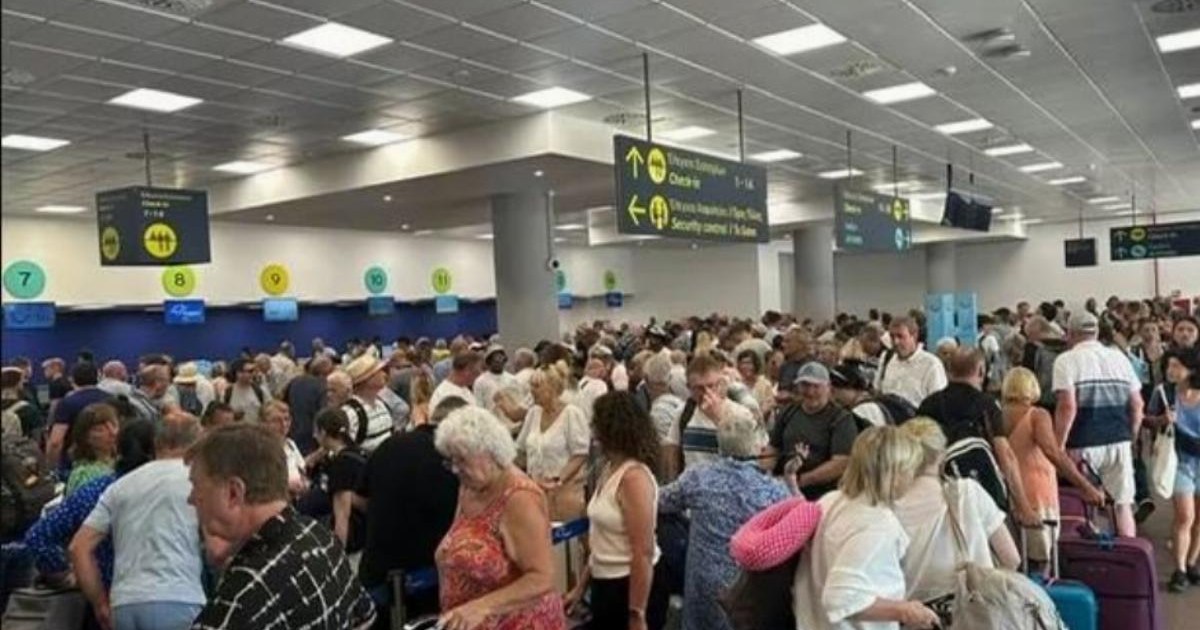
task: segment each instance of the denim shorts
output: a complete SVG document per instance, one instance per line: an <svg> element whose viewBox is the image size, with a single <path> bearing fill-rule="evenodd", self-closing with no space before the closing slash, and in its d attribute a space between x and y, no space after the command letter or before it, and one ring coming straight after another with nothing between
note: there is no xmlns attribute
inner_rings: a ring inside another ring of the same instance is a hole
<svg viewBox="0 0 1200 630"><path fill-rule="evenodd" d="M1200 496L1200 456L1187 455L1179 452L1174 489L1174 496Z"/></svg>

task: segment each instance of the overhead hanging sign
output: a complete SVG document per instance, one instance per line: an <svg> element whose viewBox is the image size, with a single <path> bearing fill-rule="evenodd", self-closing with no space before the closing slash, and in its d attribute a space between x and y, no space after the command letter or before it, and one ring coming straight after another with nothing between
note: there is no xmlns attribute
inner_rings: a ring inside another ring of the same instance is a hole
<svg viewBox="0 0 1200 630"><path fill-rule="evenodd" d="M102 266L163 266L196 263L207 263L211 261L207 196L205 191L135 186L101 192L96 195L100 260Z"/></svg>
<svg viewBox="0 0 1200 630"><path fill-rule="evenodd" d="M1082 238L1080 239L1069 239L1064 241L1064 245L1065 267L1070 268L1097 266L1097 259L1096 238Z"/></svg>
<svg viewBox="0 0 1200 630"><path fill-rule="evenodd" d="M765 168L617 135L613 137L617 195L615 207L619 233L729 242L766 242L770 240L767 207L767 177Z"/></svg>
<svg viewBox="0 0 1200 630"><path fill-rule="evenodd" d="M1110 229L1110 255L1112 261L1121 261L1193 256L1200 255L1200 221L1183 222L1115 228Z"/></svg>
<svg viewBox="0 0 1200 630"><path fill-rule="evenodd" d="M839 186L835 190L835 224L838 248L848 251L895 252L908 250L912 243L911 211L908 199L869 192L849 190Z"/></svg>

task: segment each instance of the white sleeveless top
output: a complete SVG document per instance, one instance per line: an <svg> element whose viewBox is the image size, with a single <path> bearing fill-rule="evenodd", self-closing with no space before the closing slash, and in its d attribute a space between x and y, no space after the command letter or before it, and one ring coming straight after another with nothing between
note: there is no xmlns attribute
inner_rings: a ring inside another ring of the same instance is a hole
<svg viewBox="0 0 1200 630"><path fill-rule="evenodd" d="M594 495L588 505L588 516L590 520L590 542L591 546L590 567L592 576L599 579L617 579L629 576L632 557L631 547L623 514L617 496L621 480L627 471L636 466L643 470L653 485L654 491L652 507L652 518L657 518L658 486L654 476L646 465L636 461L627 461L612 473ZM658 562L661 552L655 541L653 564Z"/></svg>

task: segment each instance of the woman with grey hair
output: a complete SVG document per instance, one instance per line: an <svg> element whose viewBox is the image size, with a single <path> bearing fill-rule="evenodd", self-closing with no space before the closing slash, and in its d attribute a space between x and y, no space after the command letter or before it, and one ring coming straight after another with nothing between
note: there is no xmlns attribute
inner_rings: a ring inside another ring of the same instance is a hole
<svg viewBox="0 0 1200 630"><path fill-rule="evenodd" d="M472 406L453 412L438 426L434 444L460 481L457 513L452 525L436 551L442 615L440 627L450 630L509 628L562 629L566 624L561 601L554 589L549 515L545 497L541 488L514 465L517 451L507 427L488 411Z"/></svg>
<svg viewBox="0 0 1200 630"><path fill-rule="evenodd" d="M732 585L737 576L737 569L728 551L731 538L737 530L755 514L791 495L782 482L767 476L757 463L766 445L757 422L751 417L735 416L718 426L717 436L720 459L706 465L687 468L677 481L661 489L658 509L663 513L676 513L690 510L691 518L686 566L684 598L686 602L683 623L684 630L727 630L731 627L717 600L718 596Z"/></svg>

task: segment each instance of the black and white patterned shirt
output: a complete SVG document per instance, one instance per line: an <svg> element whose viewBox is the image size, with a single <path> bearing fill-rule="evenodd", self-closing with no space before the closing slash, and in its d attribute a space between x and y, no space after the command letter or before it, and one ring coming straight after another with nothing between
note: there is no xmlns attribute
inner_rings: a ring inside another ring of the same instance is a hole
<svg viewBox="0 0 1200 630"><path fill-rule="evenodd" d="M288 507L267 522L235 555L220 581L216 593L193 624L192 630L329 630L364 629L370 627L375 617L373 603L357 578L341 546L326 527Z"/></svg>

